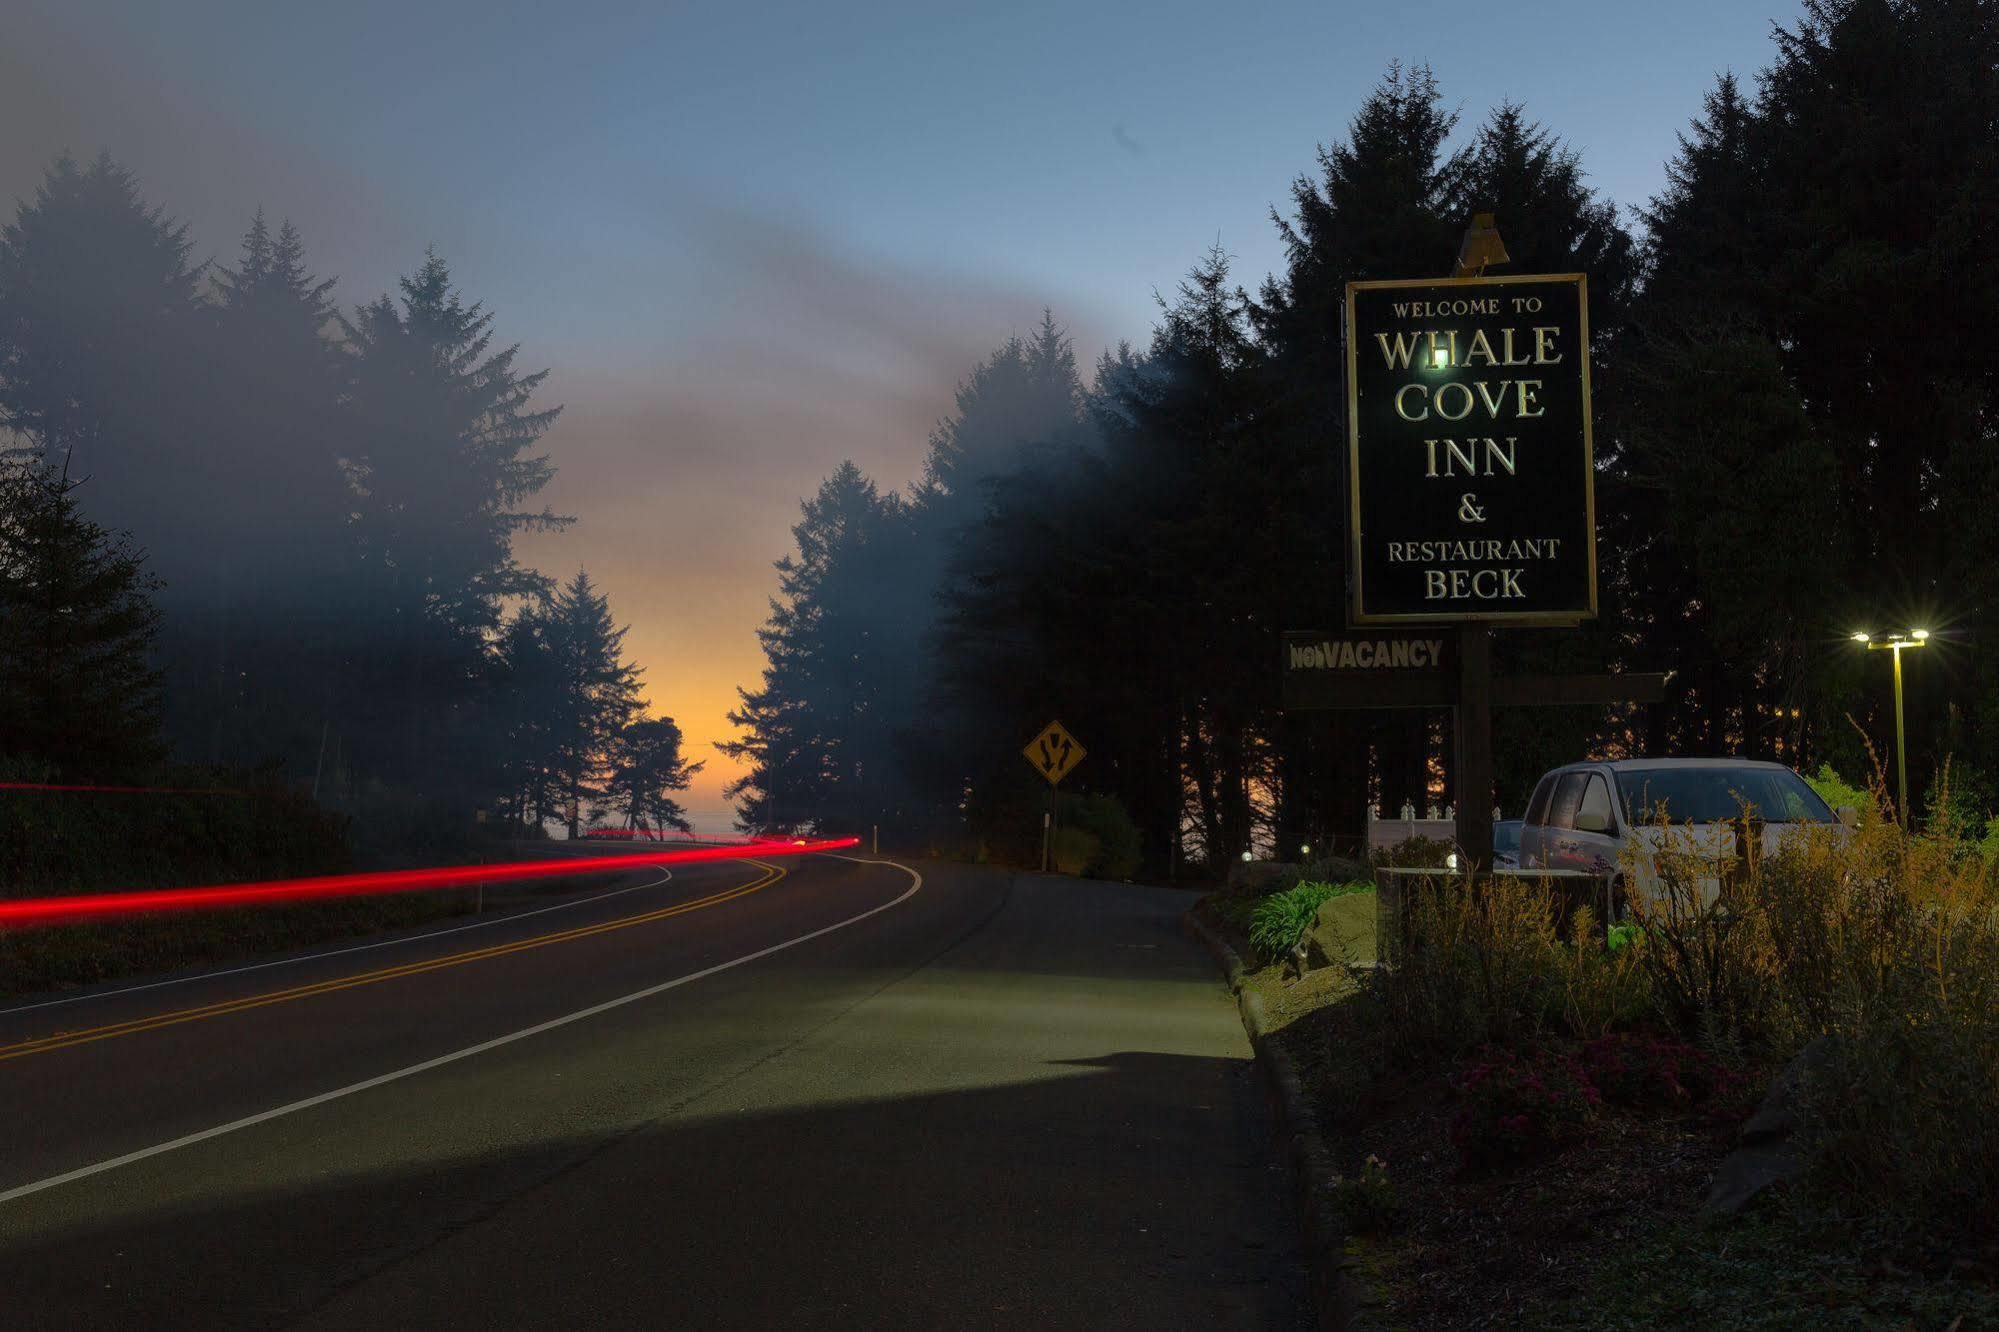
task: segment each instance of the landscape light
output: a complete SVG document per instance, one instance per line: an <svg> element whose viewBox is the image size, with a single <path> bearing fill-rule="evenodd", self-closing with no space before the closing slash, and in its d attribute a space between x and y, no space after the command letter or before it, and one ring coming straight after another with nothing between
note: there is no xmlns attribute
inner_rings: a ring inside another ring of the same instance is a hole
<svg viewBox="0 0 1999 1332"><path fill-rule="evenodd" d="M1450 357L1448 349L1443 347L1436 347L1432 353L1432 368L1448 368L1450 364Z"/></svg>
<svg viewBox="0 0 1999 1332"><path fill-rule="evenodd" d="M1911 636L1914 640L1919 641L1925 640L1930 636L1930 632L1926 629L1917 629L1912 631Z"/></svg>
<svg viewBox="0 0 1999 1332"><path fill-rule="evenodd" d="M1309 856L1311 849L1309 844L1301 844L1300 851L1301 856Z"/></svg>
<svg viewBox="0 0 1999 1332"><path fill-rule="evenodd" d="M1862 631L1856 631L1850 636L1852 641L1865 643L1869 641L1871 637L1869 633Z"/></svg>
<svg viewBox="0 0 1999 1332"><path fill-rule="evenodd" d="M1245 863L1251 862L1252 858L1252 852L1246 849L1241 855L1241 860Z"/></svg>

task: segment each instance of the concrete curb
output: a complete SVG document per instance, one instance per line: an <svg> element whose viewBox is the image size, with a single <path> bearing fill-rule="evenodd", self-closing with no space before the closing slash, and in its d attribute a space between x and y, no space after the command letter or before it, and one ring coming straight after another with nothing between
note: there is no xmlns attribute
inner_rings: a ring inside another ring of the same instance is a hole
<svg viewBox="0 0 1999 1332"><path fill-rule="evenodd" d="M1272 1028L1260 997L1243 986L1244 964L1231 946L1190 911L1182 914L1183 931L1206 947L1224 973L1254 1051L1270 1087L1278 1129L1292 1167L1294 1196L1302 1223L1311 1292L1322 1332L1342 1332L1367 1326L1361 1315L1367 1292L1349 1268L1345 1247L1346 1236L1330 1189L1336 1161L1314 1119L1294 1061L1271 1036Z"/></svg>

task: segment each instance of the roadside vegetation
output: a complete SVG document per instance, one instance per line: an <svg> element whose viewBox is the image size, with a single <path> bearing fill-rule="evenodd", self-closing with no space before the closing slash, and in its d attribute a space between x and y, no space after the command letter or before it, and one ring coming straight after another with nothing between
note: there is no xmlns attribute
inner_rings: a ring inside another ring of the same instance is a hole
<svg viewBox="0 0 1999 1332"><path fill-rule="evenodd" d="M1404 892L1397 966L1377 968L1352 960L1292 978L1290 923L1318 889L1308 883L1247 900L1216 894L1199 909L1242 948L1344 1167L1330 1188L1345 1218L1354 1256L1380 1288L1389 1324L1444 1328L1512 1320L1541 1326L1636 1327L1700 1322L1718 1327L1994 1325L1999 1308L1999 872L1978 838L1940 817L1904 832L1876 791L1853 834L1830 830L1730 865L1718 895L1702 890L1714 864L1665 858L1661 892L1615 932L1533 879L1438 876ZM1798 1164L1736 1215L1707 1210L1710 1184L1778 1078Z"/></svg>

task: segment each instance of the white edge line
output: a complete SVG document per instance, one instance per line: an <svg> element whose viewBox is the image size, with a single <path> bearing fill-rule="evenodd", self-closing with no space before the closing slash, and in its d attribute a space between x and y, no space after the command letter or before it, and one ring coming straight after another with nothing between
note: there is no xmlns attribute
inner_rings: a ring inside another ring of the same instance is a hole
<svg viewBox="0 0 1999 1332"><path fill-rule="evenodd" d="M847 927L900 904L919 892L924 882L919 872L897 862L864 860L841 856L856 863L889 865L911 875L912 886L896 898L841 921L724 962L464 1048L393 1071L129 1153L0 1192L0 1204L109 1171L423 1073L471 1057L602 1014L774 954Z"/></svg>
<svg viewBox="0 0 1999 1332"><path fill-rule="evenodd" d="M305 954L220 970L199 972L138 985L102 990L0 1010L0 1017L47 1008L112 997L377 949L518 921L549 912L577 907L663 884L672 879L671 869L655 865L666 876L660 879L583 898L425 933L400 936L349 947Z"/></svg>

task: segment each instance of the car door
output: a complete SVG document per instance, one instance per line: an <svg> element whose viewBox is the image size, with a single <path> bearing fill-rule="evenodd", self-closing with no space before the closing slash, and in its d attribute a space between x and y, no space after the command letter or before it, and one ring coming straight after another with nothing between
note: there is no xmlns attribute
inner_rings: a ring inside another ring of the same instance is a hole
<svg viewBox="0 0 1999 1332"><path fill-rule="evenodd" d="M1523 870L1545 868L1549 850L1547 829L1545 825L1554 789L1561 774L1549 773L1538 782L1525 811L1518 854L1518 865Z"/></svg>
<svg viewBox="0 0 1999 1332"><path fill-rule="evenodd" d="M1579 863L1581 848L1575 837L1575 819L1587 780L1592 775L1585 771L1567 771L1558 776L1543 829L1544 849L1541 868L1556 870L1572 870L1582 868Z"/></svg>
<svg viewBox="0 0 1999 1332"><path fill-rule="evenodd" d="M1619 851L1619 826L1609 786L1602 773L1592 772L1587 774L1569 832L1571 864L1564 866L1595 874L1611 874L1617 866Z"/></svg>

